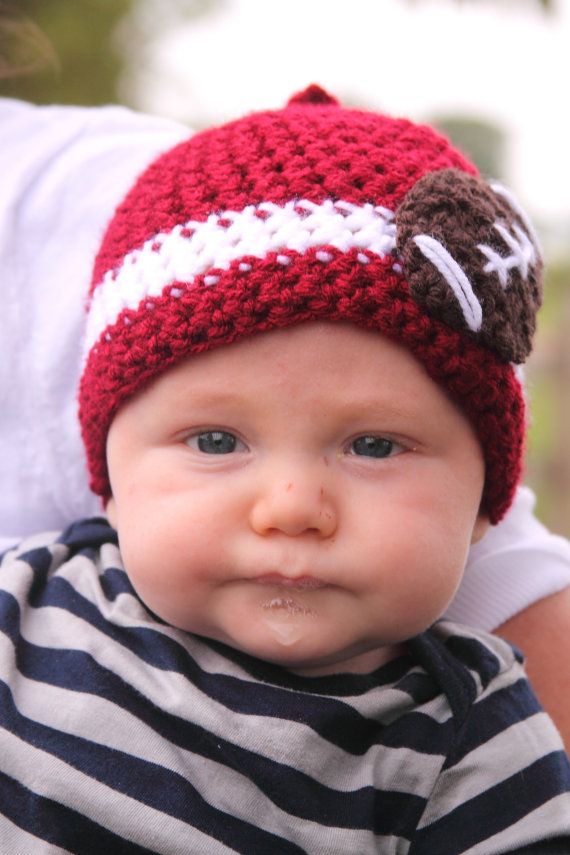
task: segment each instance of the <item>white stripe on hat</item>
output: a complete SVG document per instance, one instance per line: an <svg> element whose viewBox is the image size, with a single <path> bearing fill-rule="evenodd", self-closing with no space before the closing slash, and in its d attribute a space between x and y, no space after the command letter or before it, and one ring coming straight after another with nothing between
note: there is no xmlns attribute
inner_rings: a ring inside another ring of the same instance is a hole
<svg viewBox="0 0 570 855"><path fill-rule="evenodd" d="M206 221L190 221L151 238L140 248L127 254L118 269L107 272L93 293L87 321L86 346L87 353L106 329L115 323L123 309L135 309L161 295L168 286L182 283L191 284L195 278L214 270L227 270L235 260L246 257L264 258L268 253L278 252L277 261L284 264L289 262L285 249L300 253L319 246L332 246L343 252L356 248L383 257L394 252L396 245L396 226L393 212L381 206L361 205L327 199L319 204L304 200L292 200L281 206L268 202L248 206L240 211L227 211L210 215ZM214 274L204 278L205 285L215 285L218 277ZM321 252L318 260L324 264L334 256ZM179 297L184 291L174 286L170 296ZM370 259L361 252L363 263Z"/></svg>

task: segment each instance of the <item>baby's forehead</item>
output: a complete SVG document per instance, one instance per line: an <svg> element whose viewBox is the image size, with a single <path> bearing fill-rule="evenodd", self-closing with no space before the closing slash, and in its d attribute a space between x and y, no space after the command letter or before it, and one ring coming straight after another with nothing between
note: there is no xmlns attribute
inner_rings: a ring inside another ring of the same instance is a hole
<svg viewBox="0 0 570 855"><path fill-rule="evenodd" d="M387 408L409 412L428 406L433 407L445 405L450 400L444 390L429 376L425 367L405 346L380 331L365 329L345 321L316 320L256 333L237 341L187 356L158 375L136 397L140 403L151 397L155 406L163 406L167 400L175 405L187 400L201 403L236 402L263 398L278 401L285 398L291 410L304 402L319 402L324 406L357 406L362 409Z"/></svg>

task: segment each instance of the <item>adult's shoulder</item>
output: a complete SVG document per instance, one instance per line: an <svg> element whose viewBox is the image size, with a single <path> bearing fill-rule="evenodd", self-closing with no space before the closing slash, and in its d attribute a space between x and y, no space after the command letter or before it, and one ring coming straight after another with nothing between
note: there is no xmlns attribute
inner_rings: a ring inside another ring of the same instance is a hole
<svg viewBox="0 0 570 855"><path fill-rule="evenodd" d="M164 118L143 114L118 105L95 107L56 105L35 105L17 100L0 98L0 158L3 169L3 180L0 195L2 213L11 202L18 204L18 216L27 215L53 200L53 193L63 194L57 206L45 214L51 214L50 225L57 228L63 201L82 191L90 202L89 210L93 212L95 205L103 204L102 216L107 220L114 209L108 207L109 200L116 204L137 174L159 153L189 134L189 128Z"/></svg>
<svg viewBox="0 0 570 855"><path fill-rule="evenodd" d="M38 106L14 100L0 98L0 160L3 175L0 184L0 266L2 301L0 321L0 387L2 391L3 414L0 426L0 447L11 450L0 457L0 548L35 532L59 528L76 518L101 511L88 489L84 456L76 415L76 391L81 362L86 300L94 256L109 218L134 179L155 157L191 133L185 125L113 105L93 108L55 105Z"/></svg>
<svg viewBox="0 0 570 855"><path fill-rule="evenodd" d="M9 98L0 98L0 118L1 122L0 149L4 150L11 144L17 142L25 147L29 144L30 149L40 161L53 142L67 140L71 143L84 131L89 137L93 131L98 131L102 137L133 133L156 137L158 146L162 137L168 146L189 134L189 129L180 123L166 118L139 112L117 104L112 104L93 107L54 104L40 105ZM32 132L41 133L41 138L27 135Z"/></svg>

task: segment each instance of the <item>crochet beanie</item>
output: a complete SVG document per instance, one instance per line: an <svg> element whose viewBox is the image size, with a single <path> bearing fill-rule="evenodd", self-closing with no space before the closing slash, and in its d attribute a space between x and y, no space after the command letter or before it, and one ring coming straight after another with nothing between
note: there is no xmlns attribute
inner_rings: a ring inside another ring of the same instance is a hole
<svg viewBox="0 0 570 855"><path fill-rule="evenodd" d="M118 408L148 382L185 357L234 342L252 334L311 320L347 321L381 333L405 345L471 420L483 450L487 472L481 507L496 524L510 506L521 472L525 430L524 397L517 367L528 355L541 295L539 245L528 219L504 186L484 182L472 164L432 128L362 110L347 109L315 85L291 99L284 109L258 113L193 136L163 154L143 173L113 215L96 258L88 302L86 353L79 394L80 418L93 491L107 500L110 490L105 454L107 432Z"/></svg>

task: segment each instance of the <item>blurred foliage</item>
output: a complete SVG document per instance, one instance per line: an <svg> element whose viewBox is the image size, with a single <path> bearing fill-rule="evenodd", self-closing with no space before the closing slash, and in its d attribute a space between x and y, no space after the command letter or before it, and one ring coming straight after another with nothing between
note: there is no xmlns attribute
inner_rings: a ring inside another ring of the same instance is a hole
<svg viewBox="0 0 570 855"><path fill-rule="evenodd" d="M570 257L550 261L546 267L544 303L539 316L538 334L528 368L528 385L530 408L530 425L528 441L527 470L528 481L537 494L537 510L539 517L555 531L570 537L570 446L568 442L568 433L570 429L570 290Z"/></svg>
<svg viewBox="0 0 570 855"><path fill-rule="evenodd" d="M20 0L7 3L0 2L0 95L20 98L37 103L52 103L94 105L118 101L118 82L125 66L135 57L144 56L144 46L162 32L192 18L208 13L221 4L222 0Z"/></svg>
<svg viewBox="0 0 570 855"><path fill-rule="evenodd" d="M501 128L483 119L453 115L441 115L433 118L432 123L439 129L462 151L471 158L485 177L499 178L503 177L504 167L504 157L505 135Z"/></svg>
<svg viewBox="0 0 570 855"><path fill-rule="evenodd" d="M570 290L570 259L569 257L549 262L546 268L545 293L544 303L540 312L540 333L546 335L557 329L563 310L564 302Z"/></svg>
<svg viewBox="0 0 570 855"><path fill-rule="evenodd" d="M56 63L56 58L51 44L39 27L30 19L17 14L13 9L0 5L0 79L16 76L32 74Z"/></svg>
<svg viewBox="0 0 570 855"><path fill-rule="evenodd" d="M19 0L17 8L8 5L5 16L10 15L13 25L11 31L14 75L0 81L0 95L18 97L38 103L74 103L88 105L101 104L115 100L116 84L123 63L114 46L112 35L119 22L130 9L133 0L66 0ZM30 39L30 22L36 25L53 47L53 55L46 56L45 47ZM17 73L27 71L19 62L19 57L35 52L37 65L42 65L34 74Z"/></svg>

